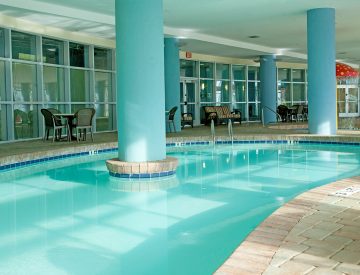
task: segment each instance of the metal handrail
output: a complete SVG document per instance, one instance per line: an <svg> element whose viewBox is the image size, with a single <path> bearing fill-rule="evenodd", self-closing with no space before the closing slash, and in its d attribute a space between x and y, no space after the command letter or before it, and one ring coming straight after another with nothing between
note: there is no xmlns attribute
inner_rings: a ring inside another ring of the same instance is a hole
<svg viewBox="0 0 360 275"><path fill-rule="evenodd" d="M231 140L232 145L233 143L233 131L232 122L230 118L228 121L228 130L229 136Z"/></svg>
<svg viewBox="0 0 360 275"><path fill-rule="evenodd" d="M214 146L215 144L215 130L214 121L215 120L211 119L211 133Z"/></svg>
<svg viewBox="0 0 360 275"><path fill-rule="evenodd" d="M265 108L272 112L276 114L277 118L277 121L281 121L282 120L280 114L275 111L267 106L263 106L262 109L262 122L263 126L265 126L264 119L264 110Z"/></svg>

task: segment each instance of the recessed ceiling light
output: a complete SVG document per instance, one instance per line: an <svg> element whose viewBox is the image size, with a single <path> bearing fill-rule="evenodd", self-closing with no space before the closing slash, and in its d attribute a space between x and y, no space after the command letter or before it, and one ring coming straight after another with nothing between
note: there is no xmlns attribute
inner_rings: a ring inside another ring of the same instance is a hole
<svg viewBox="0 0 360 275"><path fill-rule="evenodd" d="M346 52L338 52L338 54L346 54Z"/></svg>
<svg viewBox="0 0 360 275"><path fill-rule="evenodd" d="M258 35L251 35L249 36L248 37L248 38L252 38L253 39L261 37Z"/></svg>

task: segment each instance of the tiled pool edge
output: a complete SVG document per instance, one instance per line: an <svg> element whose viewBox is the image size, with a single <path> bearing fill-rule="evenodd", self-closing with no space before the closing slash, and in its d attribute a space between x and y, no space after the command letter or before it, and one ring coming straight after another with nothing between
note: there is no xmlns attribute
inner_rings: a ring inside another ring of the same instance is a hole
<svg viewBox="0 0 360 275"><path fill-rule="evenodd" d="M334 202L341 200L332 193L338 190L347 187L352 184L357 184L360 188L360 176L356 176L327 184L310 190L299 195L295 198L278 209L266 219L253 231L247 237L235 250L232 254L218 269L214 274L219 275L241 274L245 275L264 274L270 275L277 274L310 274L311 271L321 271L321 274L331 274L336 271L345 272L352 270L357 273L345 273L348 274L360 274L360 267L359 263L351 265L340 261L327 265L322 262L331 261L330 257L317 257L305 252L311 249L319 249L316 245L313 247L302 244L307 239L299 235L304 231L312 229L315 224L323 222L319 220L311 222L310 215L321 215L328 212L332 207ZM360 211L360 194L356 194L357 203L354 207L356 211ZM340 234L339 239L346 234L352 234L345 231L345 233ZM338 214L340 219L342 211L333 214ZM330 204L327 210L324 205ZM304 268L300 273L299 268ZM358 223L358 229L360 229L360 223ZM306 217L310 220L305 222ZM305 228L303 224L307 224Z"/></svg>
<svg viewBox="0 0 360 275"><path fill-rule="evenodd" d="M69 147L46 151L22 154L0 158L0 171L11 169L48 161L67 158L71 157L97 154L109 152L113 152L117 150L117 142L110 142L108 143L94 144L78 147ZM322 136L300 135L264 135L242 136L236 135L234 137L233 144L323 144L360 146L360 137L348 136ZM211 136L202 136L200 137L187 137L167 138L166 148L199 145L212 145ZM216 140L216 144L230 144L231 142L229 138L220 136Z"/></svg>
<svg viewBox="0 0 360 275"><path fill-rule="evenodd" d="M30 165L41 163L48 161L58 160L63 159L80 156L93 155L110 152L113 152L117 150L117 143L112 142L108 143L88 145L80 147L70 147L44 151L16 155L0 158L0 171L3 171L15 168L18 168Z"/></svg>

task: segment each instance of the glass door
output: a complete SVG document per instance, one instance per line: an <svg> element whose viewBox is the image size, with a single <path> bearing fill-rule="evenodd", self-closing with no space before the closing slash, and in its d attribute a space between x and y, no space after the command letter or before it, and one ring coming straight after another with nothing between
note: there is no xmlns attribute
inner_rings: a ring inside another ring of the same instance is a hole
<svg viewBox="0 0 360 275"><path fill-rule="evenodd" d="M349 117L358 116L359 114L359 88L355 85L338 85L337 88L337 99L339 116L342 117Z"/></svg>
<svg viewBox="0 0 360 275"><path fill-rule="evenodd" d="M197 92L197 81L195 80L181 80L180 85L180 95L181 113L191 113L193 117L194 123L194 125L198 125L200 124L199 117L199 103Z"/></svg>

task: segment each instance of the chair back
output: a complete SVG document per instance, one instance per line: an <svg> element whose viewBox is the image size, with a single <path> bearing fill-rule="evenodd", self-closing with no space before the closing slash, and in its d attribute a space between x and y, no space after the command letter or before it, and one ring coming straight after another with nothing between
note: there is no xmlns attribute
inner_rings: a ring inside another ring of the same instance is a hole
<svg viewBox="0 0 360 275"><path fill-rule="evenodd" d="M58 109L54 108L47 108L47 110L51 112L53 114L60 114L61 113Z"/></svg>
<svg viewBox="0 0 360 275"><path fill-rule="evenodd" d="M53 114L47 109L41 109L41 112L44 117L45 123L46 126L50 127L54 127L54 125Z"/></svg>
<svg viewBox="0 0 360 275"><path fill-rule="evenodd" d="M168 120L172 121L173 119L174 121L174 117L176 112L178 108L179 107L175 106L174 107L170 109L168 116Z"/></svg>
<svg viewBox="0 0 360 275"><path fill-rule="evenodd" d="M277 108L277 110L278 114L282 117L286 117L288 113L288 107L284 105L279 105Z"/></svg>
<svg viewBox="0 0 360 275"><path fill-rule="evenodd" d="M304 108L304 106L303 105L299 105L297 109L297 114L303 114Z"/></svg>
<svg viewBox="0 0 360 275"><path fill-rule="evenodd" d="M76 125L77 127L92 126L92 120L95 113L95 109L93 108L82 108L84 109L80 109L75 113Z"/></svg>

